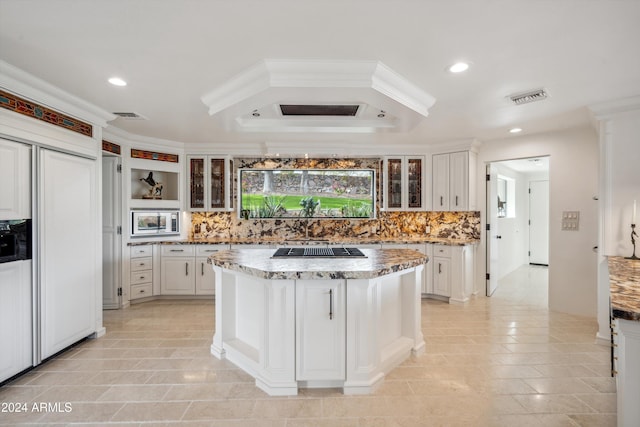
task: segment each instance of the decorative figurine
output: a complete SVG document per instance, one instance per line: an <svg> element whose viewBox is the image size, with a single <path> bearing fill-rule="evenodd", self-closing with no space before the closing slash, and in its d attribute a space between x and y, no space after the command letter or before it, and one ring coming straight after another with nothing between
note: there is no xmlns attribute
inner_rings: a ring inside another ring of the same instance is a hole
<svg viewBox="0 0 640 427"><path fill-rule="evenodd" d="M140 181L146 182L150 187L148 194L143 196L143 198L150 199L162 199L162 193L163 187L162 183L155 181L153 177L153 172L150 171L147 178L140 178Z"/></svg>

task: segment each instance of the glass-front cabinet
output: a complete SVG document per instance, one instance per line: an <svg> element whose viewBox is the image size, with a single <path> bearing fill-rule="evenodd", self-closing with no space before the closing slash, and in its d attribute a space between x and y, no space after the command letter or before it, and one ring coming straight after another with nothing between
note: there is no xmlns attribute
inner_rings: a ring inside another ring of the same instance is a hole
<svg viewBox="0 0 640 427"><path fill-rule="evenodd" d="M385 158L383 164L383 209L388 211L423 210L426 208L425 203L425 185L424 181L425 175L425 160L423 156L399 156Z"/></svg>
<svg viewBox="0 0 640 427"><path fill-rule="evenodd" d="M233 210L233 198L231 194L231 181L233 165L233 159L209 156L188 156L188 183L189 187L188 192L188 209L191 211L224 211Z"/></svg>

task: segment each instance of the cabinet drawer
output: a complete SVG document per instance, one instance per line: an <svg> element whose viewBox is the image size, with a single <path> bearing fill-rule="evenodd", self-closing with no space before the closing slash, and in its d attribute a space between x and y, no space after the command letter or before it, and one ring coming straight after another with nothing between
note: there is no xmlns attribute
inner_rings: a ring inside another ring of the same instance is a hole
<svg viewBox="0 0 640 427"><path fill-rule="evenodd" d="M131 258L147 257L151 257L152 255L152 246L148 245L144 245L146 246L132 246L131 249Z"/></svg>
<svg viewBox="0 0 640 427"><path fill-rule="evenodd" d="M164 245L161 249L161 253L163 257L172 256L178 257L193 256L195 255L195 245Z"/></svg>
<svg viewBox="0 0 640 427"><path fill-rule="evenodd" d="M131 285L144 283L151 283L153 275L152 274L152 270L146 270L142 271L132 271L130 277L130 283Z"/></svg>
<svg viewBox="0 0 640 427"><path fill-rule="evenodd" d="M143 258L136 258L131 260L131 271L151 270L152 266L152 257L147 257Z"/></svg>
<svg viewBox="0 0 640 427"><path fill-rule="evenodd" d="M208 256L218 251L228 249L228 245L198 245L196 249L196 255L199 256Z"/></svg>
<svg viewBox="0 0 640 427"><path fill-rule="evenodd" d="M130 299L133 300L139 298L145 297L152 296L152 285L150 283L146 284L132 285L130 291L131 292Z"/></svg>
<svg viewBox="0 0 640 427"><path fill-rule="evenodd" d="M439 257L450 257L451 255L451 248L450 246L442 245L435 245L434 248L433 255L434 257L438 256Z"/></svg>

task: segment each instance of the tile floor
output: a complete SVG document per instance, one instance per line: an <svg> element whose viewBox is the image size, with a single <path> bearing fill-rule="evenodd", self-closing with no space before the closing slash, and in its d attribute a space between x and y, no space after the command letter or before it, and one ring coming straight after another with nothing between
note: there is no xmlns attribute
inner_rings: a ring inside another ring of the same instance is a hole
<svg viewBox="0 0 640 427"><path fill-rule="evenodd" d="M228 362L215 359L209 352L213 329L213 303L203 301L158 301L136 305L124 310L105 312L106 335L100 339L86 341L0 389L0 404L25 402L27 413L0 413L0 424L5 425L234 426L274 427L501 426L616 426L615 382L609 375L609 348L594 344L596 321L546 310L546 291L547 269L542 267L524 267L507 277L491 298L480 297L463 306L423 299L423 330L427 347L426 354L408 360L388 375L383 386L372 396L344 396L337 390L308 390L295 397L269 397L254 386L252 378ZM56 411L33 411L33 403L53 404Z"/></svg>

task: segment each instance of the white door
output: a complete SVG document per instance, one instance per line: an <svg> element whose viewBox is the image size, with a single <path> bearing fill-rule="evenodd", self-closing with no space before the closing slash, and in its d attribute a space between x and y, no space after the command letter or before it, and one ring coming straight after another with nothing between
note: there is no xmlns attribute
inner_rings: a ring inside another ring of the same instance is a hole
<svg viewBox="0 0 640 427"><path fill-rule="evenodd" d="M529 219L530 223L529 232L529 264L548 265L549 241L549 180L543 181L531 181L529 188Z"/></svg>
<svg viewBox="0 0 640 427"><path fill-rule="evenodd" d="M102 212L103 284L103 309L119 309L121 305L121 291L122 286L121 279L122 250L121 233L122 228L121 213L121 179L120 166L121 160L118 156L102 157Z"/></svg>
<svg viewBox="0 0 640 427"><path fill-rule="evenodd" d="M212 265L208 264L208 257L196 257L196 270L195 295L215 295L215 274Z"/></svg>
<svg viewBox="0 0 640 427"><path fill-rule="evenodd" d="M31 172L30 168L31 160L31 150L29 146L0 138L0 220L5 220L26 219L31 218L31 211L30 207L31 197L31 187L30 182Z"/></svg>
<svg viewBox="0 0 640 427"><path fill-rule="evenodd" d="M346 325L345 294L344 280L296 280L296 379L305 381L322 380L344 380L346 375L345 347Z"/></svg>
<svg viewBox="0 0 640 427"><path fill-rule="evenodd" d="M46 358L95 332L96 316L97 290L101 288L101 268L97 246L99 220L96 178L96 161L49 150L40 150L40 157L38 197L39 250L40 260L39 274L40 304L40 327L41 359Z"/></svg>
<svg viewBox="0 0 640 427"><path fill-rule="evenodd" d="M487 174L489 177L486 190L487 197L486 208L486 220L488 228L486 232L486 268L487 278L486 295L491 296L498 286L499 269L498 248L498 241L501 237L498 230L498 202L497 179L497 168L490 163L487 167Z"/></svg>
<svg viewBox="0 0 640 427"><path fill-rule="evenodd" d="M191 257L167 257L162 259L161 264L161 295L195 295L195 258Z"/></svg>
<svg viewBox="0 0 640 427"><path fill-rule="evenodd" d="M32 301L31 260L0 263L0 343L0 382L9 378L32 366Z"/></svg>

